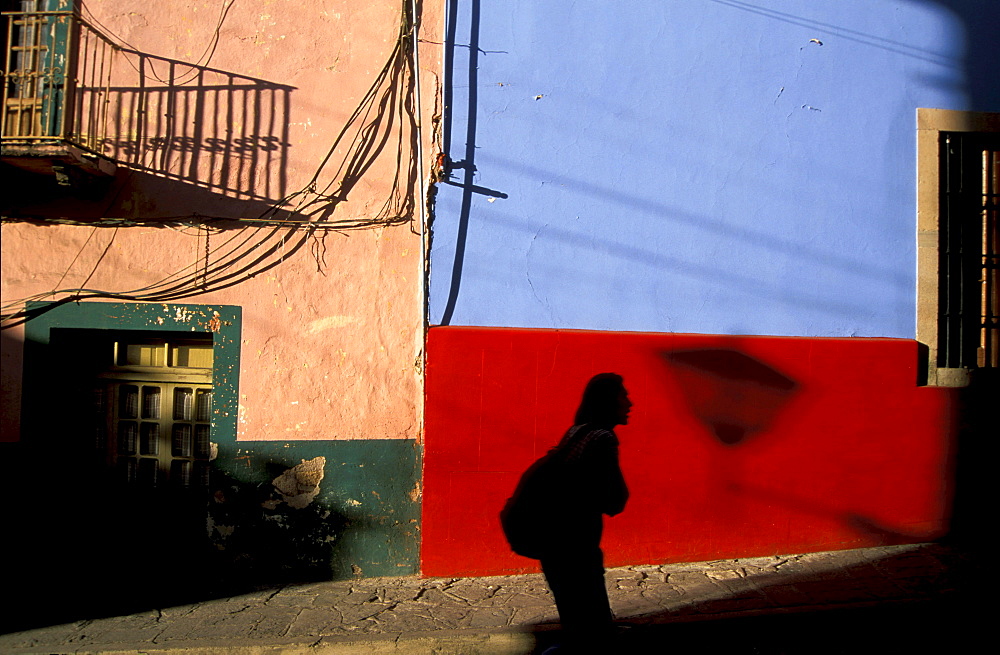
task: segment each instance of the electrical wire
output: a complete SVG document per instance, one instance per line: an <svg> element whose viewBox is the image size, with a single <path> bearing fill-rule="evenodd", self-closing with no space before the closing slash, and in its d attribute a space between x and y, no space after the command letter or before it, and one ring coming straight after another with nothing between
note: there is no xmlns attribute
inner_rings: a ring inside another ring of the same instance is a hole
<svg viewBox="0 0 1000 655"><path fill-rule="evenodd" d="M87 287L86 286L94 275L113 244L119 228L115 228L106 246L95 263L90 273L84 281L81 286Z"/></svg>
<svg viewBox="0 0 1000 655"><path fill-rule="evenodd" d="M68 274L87 246L96 233L99 228L95 226L91 231L87 238L62 275L54 287L57 289Z"/></svg>
<svg viewBox="0 0 1000 655"><path fill-rule="evenodd" d="M234 219L222 217L197 217L202 220L244 225L219 245L206 249L204 264L201 258L149 285L127 291L117 292L86 288L86 282L78 288L53 290L3 304L1 320L4 329L18 325L39 313L68 302L99 298L152 302L174 300L228 288L273 268L295 254L322 230L342 230L401 224L413 221L413 184L416 171L412 156L403 159L404 146L419 126L414 119L412 78L414 71L412 44L414 16L410 0L404 0L396 42L387 61L305 186L275 203L255 219ZM396 167L388 198L374 216L361 219L334 219L334 211L384 150L393 132L397 134ZM342 144L347 150L321 191L316 191L327 168ZM307 220L295 221L277 217L284 213L304 216ZM33 303L56 298L44 307L28 307ZM114 239L114 234L97 264L102 260ZM403 122L408 116L410 131L405 130ZM294 210L285 209L298 200ZM262 236L259 230L269 228Z"/></svg>

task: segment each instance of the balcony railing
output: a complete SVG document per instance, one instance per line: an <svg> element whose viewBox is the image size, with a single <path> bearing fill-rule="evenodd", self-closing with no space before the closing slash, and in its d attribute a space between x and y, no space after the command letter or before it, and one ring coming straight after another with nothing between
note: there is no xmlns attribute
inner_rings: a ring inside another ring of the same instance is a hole
<svg viewBox="0 0 1000 655"><path fill-rule="evenodd" d="M2 74L3 90L0 135L3 161L23 169L59 174L68 165L91 175L106 175L118 166L199 187L229 198L273 202L284 197L291 87L226 71L149 54L119 45L73 11L21 11L2 14L6 43Z"/></svg>
<svg viewBox="0 0 1000 655"><path fill-rule="evenodd" d="M3 89L0 134L4 145L28 145L69 144L96 153L107 134L108 91L119 48L75 13L65 11L5 12L3 18L6 47L3 72Z"/></svg>

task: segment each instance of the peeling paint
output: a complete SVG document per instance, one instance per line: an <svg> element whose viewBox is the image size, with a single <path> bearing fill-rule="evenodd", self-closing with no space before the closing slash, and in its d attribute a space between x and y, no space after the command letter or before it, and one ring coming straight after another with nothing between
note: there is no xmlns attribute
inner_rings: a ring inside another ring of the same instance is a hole
<svg viewBox="0 0 1000 655"><path fill-rule="evenodd" d="M220 316L218 312L215 312L213 317L207 322L207 327L210 332L220 332L222 325L222 321Z"/></svg>
<svg viewBox="0 0 1000 655"><path fill-rule="evenodd" d="M272 484L281 496L283 502L296 509L301 509L309 505L319 493L320 483L324 477L325 457L320 456L309 460L302 460L301 463L292 467L273 480Z"/></svg>

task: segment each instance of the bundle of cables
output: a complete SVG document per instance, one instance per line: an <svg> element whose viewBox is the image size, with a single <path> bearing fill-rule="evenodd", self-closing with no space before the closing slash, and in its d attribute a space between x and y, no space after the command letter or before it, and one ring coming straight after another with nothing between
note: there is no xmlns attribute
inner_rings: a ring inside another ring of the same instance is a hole
<svg viewBox="0 0 1000 655"><path fill-rule="evenodd" d="M205 237L205 256L151 284L135 289L116 291L85 288L94 271L79 288L56 289L3 304L1 319L5 330L61 304L99 298L147 302L172 301L232 287L281 264L326 230L341 231L411 223L414 217L419 143L416 113L412 0L404 0L396 41L388 59L338 135L306 185L278 201L257 217L245 218L193 216L155 219L156 225L196 227ZM387 198L375 214L362 218L339 218L335 211L380 156L387 152L395 153L395 169ZM223 242L209 248L209 234L228 234ZM98 264L111 246L119 227L115 228ZM321 256L314 252L319 267Z"/></svg>

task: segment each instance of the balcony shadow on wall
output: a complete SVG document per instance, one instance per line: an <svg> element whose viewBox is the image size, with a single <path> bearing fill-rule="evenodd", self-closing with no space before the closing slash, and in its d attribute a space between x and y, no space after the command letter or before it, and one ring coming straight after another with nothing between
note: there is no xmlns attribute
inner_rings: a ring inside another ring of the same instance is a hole
<svg viewBox="0 0 1000 655"><path fill-rule="evenodd" d="M62 179L62 187L37 175L21 175L16 179L20 191L5 210L19 218L92 220L108 216L130 219L191 214L190 206L201 207L200 214L223 211L232 216L257 215L286 196L290 96L295 87L119 47L85 24L80 29L77 81L66 96L67 142L112 161L128 171L103 184L82 174ZM81 195L94 201L78 208L76 201ZM54 196L52 203L38 200Z"/></svg>
<svg viewBox="0 0 1000 655"><path fill-rule="evenodd" d="M135 170L187 183L231 198L275 202L286 194L286 166L289 143L288 127L292 87L259 79L128 50L120 50L121 56L127 59L134 78L128 86L112 86L106 90L86 89L85 94L103 94L108 107L105 118L110 125L95 143L98 152Z"/></svg>
<svg viewBox="0 0 1000 655"><path fill-rule="evenodd" d="M303 188L288 189L289 130L292 86L150 55L108 44L100 36L92 38L93 60L117 59L107 79L85 80L73 90L73 129L68 140L119 164L114 178L97 184L89 178L78 185L59 185L54 177L45 177L4 166L3 174L18 194L5 194L0 211L16 220L111 225L145 224L154 227L168 221L207 224L216 229L243 229L248 219L259 226L313 223L340 230L402 224L411 221L415 206L417 135L412 53L408 30L412 20L406 9L393 51ZM373 217L335 221L333 212L390 146L395 146L395 174L384 176L391 182L388 197Z"/></svg>
<svg viewBox="0 0 1000 655"><path fill-rule="evenodd" d="M121 169L112 187L88 201L35 192L18 181L20 210L10 212L15 219L45 223L74 223L117 228L138 225L167 228L196 227L205 238L204 259L173 272L154 284L136 289L99 290L74 288L60 289L20 300L56 300L46 308L20 309L3 317L8 328L62 303L97 298L114 298L146 302L173 301L235 286L281 264L311 244L319 272L326 269L324 236L330 232L404 225L413 221L416 205L418 137L413 59L409 30L412 23L407 3L395 45L386 62L304 186L276 200L272 196L285 192L283 172L271 185L233 188L199 179L165 175L140 168ZM342 218L335 211L387 150L395 171L383 177L388 188L385 200L368 215ZM261 143L274 145L277 171L284 171L287 144L282 137L274 144L266 132L253 132L248 135L251 150ZM268 128L287 118L286 104L268 101ZM208 244L209 232L229 231L222 245ZM187 159L178 155L173 161L193 161L193 155ZM116 237L113 231L107 245Z"/></svg>
<svg viewBox="0 0 1000 655"><path fill-rule="evenodd" d="M6 194L0 205L0 212L21 222L41 224L58 223L114 227L141 224L151 227L163 227L178 221L186 223L207 221L215 217L236 218L255 217L274 212L276 201L231 197L212 189L142 171L119 167L114 177L103 182L86 181L82 187L69 187L58 184L55 179L21 171L11 167L4 167L1 172L18 192Z"/></svg>

